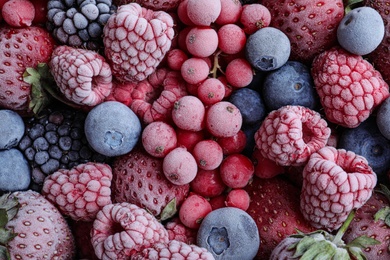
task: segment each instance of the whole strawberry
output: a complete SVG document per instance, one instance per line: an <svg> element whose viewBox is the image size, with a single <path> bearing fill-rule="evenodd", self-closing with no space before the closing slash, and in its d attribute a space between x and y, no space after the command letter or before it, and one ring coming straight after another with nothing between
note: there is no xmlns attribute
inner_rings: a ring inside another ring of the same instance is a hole
<svg viewBox="0 0 390 260"><path fill-rule="evenodd" d="M14 110L22 114L30 114L32 108L30 106L32 90L31 84L24 82L23 77L26 68L35 67L40 63L45 63L50 59L54 46L54 41L46 30L42 28L33 26L21 28L14 28L3 25L0 28L0 48L1 52L0 59L0 107Z"/></svg>
<svg viewBox="0 0 390 260"><path fill-rule="evenodd" d="M113 173L112 190L114 202L129 202L145 208L154 215L165 219L164 214L173 214L175 209L168 206L180 206L189 192L189 184L183 185L173 185L165 176L162 167L163 159L150 156L141 146L135 148L127 154L116 158L113 163Z"/></svg>
<svg viewBox="0 0 390 260"><path fill-rule="evenodd" d="M104 52L111 66L114 76L121 81L142 81L149 75L154 72L156 68L160 63L171 46L171 42L174 36L173 23L173 18L167 13L163 11L155 11L142 7L137 3L132 3L120 6L115 14L111 15L103 29Z"/></svg>
<svg viewBox="0 0 390 260"><path fill-rule="evenodd" d="M0 227L1 233L0 259L57 259L72 260L74 255L74 239L70 229L66 221L54 205L37 192L29 190L27 191L20 191L3 195L0 199L0 211L2 222Z"/></svg>
<svg viewBox="0 0 390 260"><path fill-rule="evenodd" d="M337 41L337 27L344 15L344 6L342 0L313 1L309 0L292 1L286 0L262 0L261 3L268 8L271 14L271 22L270 26L277 28L284 32L289 38L291 45L291 59L300 61L306 63L310 63L316 55L333 46Z"/></svg>
<svg viewBox="0 0 390 260"><path fill-rule="evenodd" d="M312 154L303 171L303 180L300 205L303 216L316 228L332 231L339 228L347 218L350 212L363 206L370 197L377 182L377 177L365 158L352 152L327 146Z"/></svg>
<svg viewBox="0 0 390 260"><path fill-rule="evenodd" d="M367 61L362 56L351 54L338 46L331 48L316 56L312 64L311 70L315 86L325 113L326 118L331 122L344 127L352 128L356 127L362 122L368 118L375 108L383 102L389 95L389 86L383 79L380 73Z"/></svg>

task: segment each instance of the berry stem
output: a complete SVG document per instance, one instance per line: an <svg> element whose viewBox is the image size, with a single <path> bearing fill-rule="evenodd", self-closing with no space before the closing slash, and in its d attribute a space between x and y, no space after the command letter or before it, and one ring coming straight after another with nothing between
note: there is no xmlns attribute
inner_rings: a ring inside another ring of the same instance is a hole
<svg viewBox="0 0 390 260"><path fill-rule="evenodd" d="M210 75L211 73L213 78L217 78L217 74L218 70L222 72L223 73L219 64L219 55L221 54L221 50L218 51L214 54L213 67L211 71L210 70Z"/></svg>
<svg viewBox="0 0 390 260"><path fill-rule="evenodd" d="M342 242L342 238L350 224L353 219L355 215L355 210L352 210L348 216L346 220L340 228L335 236L333 240L333 243L337 245L341 243Z"/></svg>

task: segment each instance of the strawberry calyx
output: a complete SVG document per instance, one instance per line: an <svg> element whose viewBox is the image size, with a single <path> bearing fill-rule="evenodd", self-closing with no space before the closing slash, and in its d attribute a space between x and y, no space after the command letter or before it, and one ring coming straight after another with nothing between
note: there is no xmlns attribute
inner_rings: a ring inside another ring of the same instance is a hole
<svg viewBox="0 0 390 260"><path fill-rule="evenodd" d="M160 215L160 220L163 221L164 221L171 218L172 217L177 213L177 205L176 198L173 198L163 209Z"/></svg>
<svg viewBox="0 0 390 260"><path fill-rule="evenodd" d="M11 259L7 246L8 242L18 235L12 231L14 230L7 229L6 224L11 220L17 215L20 205L16 197L10 197L10 193L6 193L0 197L0 259Z"/></svg>
<svg viewBox="0 0 390 260"><path fill-rule="evenodd" d="M355 211L351 211L346 220L335 235L329 233L323 230L319 230L312 232L306 234L298 230L297 233L290 236L291 237L300 239L299 241L289 246L288 250L296 250L292 258L299 258L300 260L319 259L351 259L351 255L355 259L361 260L366 259L362 249L370 245L380 244L380 242L368 236L363 236L359 237L347 244L346 245L342 239L345 232L353 219L355 215Z"/></svg>
<svg viewBox="0 0 390 260"><path fill-rule="evenodd" d="M390 208L389 206L385 206L379 210L378 211L374 216L374 221L383 220L385 224L389 227L390 227ZM384 195L389 201L390 203L390 190L385 185L381 184L379 185L379 189L376 191ZM390 246L389 249L390 251Z"/></svg>

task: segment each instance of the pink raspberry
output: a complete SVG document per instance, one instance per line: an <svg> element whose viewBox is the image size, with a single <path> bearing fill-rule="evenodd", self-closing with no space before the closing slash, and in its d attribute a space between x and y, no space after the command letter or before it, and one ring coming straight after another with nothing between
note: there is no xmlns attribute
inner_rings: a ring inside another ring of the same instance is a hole
<svg viewBox="0 0 390 260"><path fill-rule="evenodd" d="M81 49L63 45L55 48L49 63L50 70L60 90L65 96L69 100L74 103L80 105L95 106L103 102L110 93L112 89L112 73L109 64L106 62L104 57L93 51L85 49Z"/></svg>
<svg viewBox="0 0 390 260"><path fill-rule="evenodd" d="M204 128L205 108L201 100L194 96L187 95L187 96L182 97L177 101L175 103L172 112L172 117L173 121L177 127L184 130L195 131L199 131Z"/></svg>
<svg viewBox="0 0 390 260"><path fill-rule="evenodd" d="M356 127L362 122L368 118L374 109L384 101L389 95L389 86L383 79L380 73L367 61L360 56L352 54L339 47L335 47L318 55L313 61L311 71L316 88L327 119L331 122L345 127L352 128Z"/></svg>
<svg viewBox="0 0 390 260"><path fill-rule="evenodd" d="M269 113L262 123L259 129L255 134L256 147L260 150L262 156L271 160L282 166L299 166L305 164L309 158L311 154L325 146L331 133L331 131L326 122L318 112L302 106L285 106Z"/></svg>
<svg viewBox="0 0 390 260"><path fill-rule="evenodd" d="M206 114L206 126L209 132L213 135L217 137L227 137L236 135L240 131L242 124L242 116L239 109L235 105L230 102L226 101L221 101L212 105L208 110Z"/></svg>
<svg viewBox="0 0 390 260"><path fill-rule="evenodd" d="M155 157L163 158L172 150L177 147L177 139L175 129L170 125L164 122L160 121L156 121L149 124L143 129L141 138L142 144L146 152Z"/></svg>
<svg viewBox="0 0 390 260"><path fill-rule="evenodd" d="M163 172L167 179L171 182L176 185L182 185L189 184L195 177L197 173L198 169L195 159L192 154L188 152L185 148L181 147L177 147L171 151L164 157L163 162Z"/></svg>
<svg viewBox="0 0 390 260"><path fill-rule="evenodd" d="M374 188L377 182L377 177L365 158L350 151L327 146L312 154L303 171L303 182L300 205L303 216L316 228L325 229L332 231L339 228L344 222L352 210L360 208L371 196Z"/></svg>
<svg viewBox="0 0 390 260"><path fill-rule="evenodd" d="M154 72L169 50L174 36L173 19L169 14L163 11L155 11L142 7L136 3L131 3L117 7L117 12L111 15L103 29L104 52L111 66L114 76L121 81L141 81Z"/></svg>
<svg viewBox="0 0 390 260"><path fill-rule="evenodd" d="M139 207L134 204L125 202L106 205L98 212L91 231L91 240L96 256L100 259L128 259L136 253L152 246L157 243L169 243L168 233L164 226L152 215L144 209Z"/></svg>
<svg viewBox="0 0 390 260"><path fill-rule="evenodd" d="M165 225L166 230L168 231L169 239L170 240L174 240L183 242L189 244L195 244L196 242L196 237L197 233L195 229L191 229L182 224L179 218L180 217L174 217L174 218L168 221Z"/></svg>
<svg viewBox="0 0 390 260"><path fill-rule="evenodd" d="M13 27L21 27L30 26L35 17L35 8L31 1L27 0L10 0L6 1L1 9L1 14L5 22L9 25Z"/></svg>
<svg viewBox="0 0 390 260"><path fill-rule="evenodd" d="M117 101L122 103L126 105L126 106L130 106L133 100L132 95L133 90L135 89L137 84L133 82L120 82L114 79L112 83L112 89L110 93L105 99L105 101Z"/></svg>
<svg viewBox="0 0 390 260"><path fill-rule="evenodd" d="M112 171L110 166L105 164L88 162L88 163L78 165L70 170L64 169L60 169L47 177L44 182L42 190L42 194L50 201L57 206L61 213L75 220L86 221L91 221L95 219L97 212L107 205L111 203L111 189Z"/></svg>
<svg viewBox="0 0 390 260"><path fill-rule="evenodd" d="M174 240L170 240L168 244L161 243L157 243L151 247L143 250L142 252L138 253L131 258L133 260L142 260L165 259L193 259L212 260L216 259L214 257L206 248L200 247L194 244L188 244L180 241Z"/></svg>

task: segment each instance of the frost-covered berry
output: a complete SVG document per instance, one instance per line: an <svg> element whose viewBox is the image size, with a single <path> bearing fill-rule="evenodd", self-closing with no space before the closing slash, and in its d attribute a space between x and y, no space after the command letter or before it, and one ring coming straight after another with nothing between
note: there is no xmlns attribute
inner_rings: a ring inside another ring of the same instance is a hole
<svg viewBox="0 0 390 260"><path fill-rule="evenodd" d="M342 47L353 54L361 55L365 55L370 53L376 49L382 41L385 34L385 26L382 18L378 11L373 8L367 6L363 6L352 10L345 15L339 24L337 31L337 40Z"/></svg>
<svg viewBox="0 0 390 260"><path fill-rule="evenodd" d="M300 105L314 110L319 104L319 100L309 68L303 63L295 61L288 61L280 68L270 72L266 75L261 91L264 102L269 111L278 109L283 106L288 105Z"/></svg>
<svg viewBox="0 0 390 260"><path fill-rule="evenodd" d="M238 1L234 0L221 0L221 11L218 17L215 22L215 23L220 25L229 24L234 24L238 22L243 8L242 4Z"/></svg>
<svg viewBox="0 0 390 260"><path fill-rule="evenodd" d="M187 83L192 84L197 84L201 82L207 78L209 73L210 68L208 64L204 59L196 57L192 57L183 62L182 66L181 67L181 74L183 78Z"/></svg>
<svg viewBox="0 0 390 260"><path fill-rule="evenodd" d="M229 259L254 259L258 251L260 244L260 238L256 224L253 218L243 210L233 207L225 207L214 210L204 218L199 228L197 236L197 245L208 249L214 256L216 260Z"/></svg>
<svg viewBox="0 0 390 260"><path fill-rule="evenodd" d="M379 129L383 136L390 140L390 97L387 97L382 103L378 109L377 113L376 114L376 123Z"/></svg>
<svg viewBox="0 0 390 260"><path fill-rule="evenodd" d="M191 181L190 185L191 191L195 192L195 193L205 197L211 198L214 197L221 195L225 190L227 186L224 184L221 178L220 173L218 168L217 168L213 170L207 170L199 169L196 176L193 181Z"/></svg>
<svg viewBox="0 0 390 260"><path fill-rule="evenodd" d="M259 70L264 71L270 71L279 68L285 64L288 60L290 56L291 48L290 41L288 37L281 30L271 27L267 27L260 29L248 37L246 44L246 57L253 67Z"/></svg>
<svg viewBox="0 0 390 260"><path fill-rule="evenodd" d="M207 199L197 194L193 193L186 198L180 207L179 212L179 217L181 222L186 226L190 228L197 229L199 228L200 224L206 215L208 215L212 210L211 206Z"/></svg>
<svg viewBox="0 0 390 260"><path fill-rule="evenodd" d="M222 100L225 96L225 91L226 89L224 84L217 78L208 78L202 82L198 87L197 89L197 93L196 93L199 99L206 105L211 105Z"/></svg>
<svg viewBox="0 0 390 260"><path fill-rule="evenodd" d="M247 191L243 189L232 189L227 194L225 203L226 207L233 207L238 208L245 211L249 208L250 201L250 197Z"/></svg>
<svg viewBox="0 0 390 260"><path fill-rule="evenodd" d="M122 103L115 101L106 101L93 108L88 114L86 118L84 128L86 137L89 143L94 150L104 155L112 157L122 155L131 151L137 143L141 133L141 124L139 119L131 109Z"/></svg>
<svg viewBox="0 0 390 260"><path fill-rule="evenodd" d="M269 26L271 22L271 14L267 7L261 4L257 3L252 3L254 4L245 4L243 7L242 12L240 18L240 22L243 26L243 30L248 34L252 34L258 30Z"/></svg>
<svg viewBox="0 0 390 260"><path fill-rule="evenodd" d="M236 24L225 24L219 28L217 33L218 35L218 48L223 52L227 54L236 54L238 53L245 48L246 40L246 35L243 29Z"/></svg>
<svg viewBox="0 0 390 260"><path fill-rule="evenodd" d="M172 126L165 122L160 121L156 121L149 124L143 129L141 138L143 146L146 152L155 157L162 158L164 157L172 150L177 147L177 139L175 130Z"/></svg>
<svg viewBox="0 0 390 260"><path fill-rule="evenodd" d="M10 0L6 1L1 9L1 13L0 17L2 16L5 22L9 25L13 27L23 27L31 25L35 17L35 8L31 1L27 0Z"/></svg>
<svg viewBox="0 0 390 260"><path fill-rule="evenodd" d="M18 145L24 134L25 130L25 125L23 120L21 116L17 113L11 110L5 109L0 110L0 150L9 149Z"/></svg>
<svg viewBox="0 0 390 260"><path fill-rule="evenodd" d="M244 188L248 183L252 177L254 173L254 165L252 161L246 156L242 154L233 154L226 157L222 162L220 166L220 171L221 177L223 181L228 187L233 188Z"/></svg>
<svg viewBox="0 0 390 260"><path fill-rule="evenodd" d="M209 27L194 27L190 29L186 37L186 46L189 53L197 57L208 57L212 55L216 51L218 47L218 34L213 28Z"/></svg>
<svg viewBox="0 0 390 260"><path fill-rule="evenodd" d="M211 23L215 22L219 15L220 15L221 9L221 1L219 0L215 1L205 0L188 0L187 7L187 13L188 17L195 25L202 26L209 26L212 24Z"/></svg>
<svg viewBox="0 0 390 260"><path fill-rule="evenodd" d="M31 180L31 171L28 162L24 156L17 148L12 148L7 150L0 150L0 193L5 192L17 191L28 190Z"/></svg>
<svg viewBox="0 0 390 260"><path fill-rule="evenodd" d="M192 153L200 169L208 170L212 170L215 169L219 167L223 159L223 152L222 148L216 141L209 139L207 140L203 140L197 143L194 147L192 151Z"/></svg>
<svg viewBox="0 0 390 260"><path fill-rule="evenodd" d="M237 134L240 129L242 125L242 116L239 109L235 105L230 102L226 101L222 101L214 104L207 110L206 117L206 126L209 132L213 135L217 137L228 137Z"/></svg>
<svg viewBox="0 0 390 260"><path fill-rule="evenodd" d="M198 169L196 161L192 154L188 152L185 148L181 147L177 147L171 151L164 157L163 162L162 169L164 174L170 182L176 185L184 185L190 183L195 177L197 173Z"/></svg>
<svg viewBox="0 0 390 260"><path fill-rule="evenodd" d="M253 79L253 71L251 65L246 59L242 58L237 58L231 61L230 61L226 67L225 72L226 79L229 84L234 87L239 88L245 87L250 84Z"/></svg>
<svg viewBox="0 0 390 260"><path fill-rule="evenodd" d="M201 100L194 96L187 95L187 96L182 97L177 101L175 103L172 112L172 119L176 126L184 130L195 131L201 131L204 127L205 108Z"/></svg>

